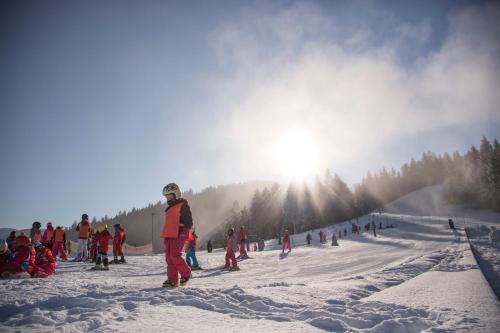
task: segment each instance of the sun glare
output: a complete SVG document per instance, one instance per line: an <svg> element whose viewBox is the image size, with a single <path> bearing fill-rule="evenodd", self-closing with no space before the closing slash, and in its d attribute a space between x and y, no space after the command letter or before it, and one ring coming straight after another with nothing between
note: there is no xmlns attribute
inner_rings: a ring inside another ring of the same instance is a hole
<svg viewBox="0 0 500 333"><path fill-rule="evenodd" d="M272 157L274 167L278 173L284 176L288 179L295 178L308 178L313 177L318 170L319 164L319 152L318 145L308 133L301 129L295 129L289 131L275 142L272 148Z"/></svg>

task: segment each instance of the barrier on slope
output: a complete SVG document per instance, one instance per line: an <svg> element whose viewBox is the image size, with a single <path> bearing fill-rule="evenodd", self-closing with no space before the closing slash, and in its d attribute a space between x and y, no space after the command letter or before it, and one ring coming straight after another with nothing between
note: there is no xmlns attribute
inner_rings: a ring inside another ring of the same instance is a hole
<svg viewBox="0 0 500 333"><path fill-rule="evenodd" d="M152 254L153 250L152 243L149 243L145 245L141 246L133 246L126 243L123 246L123 250L124 254L129 255L135 255ZM69 241L69 248L67 248L68 251L76 253L78 248L78 243L73 241ZM109 248L108 253L112 254L112 246L111 243Z"/></svg>

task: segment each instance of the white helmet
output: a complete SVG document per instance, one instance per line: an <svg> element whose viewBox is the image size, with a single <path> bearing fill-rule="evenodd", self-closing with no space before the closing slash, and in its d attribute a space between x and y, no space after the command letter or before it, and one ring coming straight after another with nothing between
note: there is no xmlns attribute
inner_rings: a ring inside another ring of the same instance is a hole
<svg viewBox="0 0 500 333"><path fill-rule="evenodd" d="M166 196L168 195L166 194L173 194L175 195L175 199L180 199L181 197L181 191L178 185L174 183L168 183L163 189L163 195Z"/></svg>
<svg viewBox="0 0 500 333"><path fill-rule="evenodd" d="M5 252L8 248L8 246L5 240L4 239L0 239L0 253L1 253Z"/></svg>

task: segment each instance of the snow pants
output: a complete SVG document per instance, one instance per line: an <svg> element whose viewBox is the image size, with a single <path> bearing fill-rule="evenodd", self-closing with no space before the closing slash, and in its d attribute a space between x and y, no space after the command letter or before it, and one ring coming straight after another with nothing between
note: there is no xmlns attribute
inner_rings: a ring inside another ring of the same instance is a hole
<svg viewBox="0 0 500 333"><path fill-rule="evenodd" d="M284 253L285 248L288 249L288 252L292 251L291 250L291 245L290 241L284 241L282 245L282 250Z"/></svg>
<svg viewBox="0 0 500 333"><path fill-rule="evenodd" d="M185 261L182 256L182 252L184 244L187 238L189 230L183 230L179 234L179 238L164 238L165 254L166 261L167 265L167 276L169 281L173 284L178 284L179 280L179 274L183 277L187 277L191 275L191 270Z"/></svg>
<svg viewBox="0 0 500 333"><path fill-rule="evenodd" d="M55 265L47 264L45 265L35 265L34 270L32 274L32 277L37 278L44 278L54 274L55 270Z"/></svg>
<svg viewBox="0 0 500 333"><path fill-rule="evenodd" d="M188 252L186 254L186 260L187 264L191 267L198 267L199 265L197 260L196 255L194 250L188 250Z"/></svg>
<svg viewBox="0 0 500 333"><path fill-rule="evenodd" d="M67 255L64 249L64 247L63 242L54 242L52 249L52 253L54 257L55 260L59 252L59 254L60 258L64 260L67 258Z"/></svg>
<svg viewBox="0 0 500 333"><path fill-rule="evenodd" d="M233 251L228 250L226 253L225 260L225 268L230 268L230 261L232 262L232 266L236 268L238 265L237 266L237 261L235 255Z"/></svg>
<svg viewBox="0 0 500 333"><path fill-rule="evenodd" d="M247 256L248 256L245 248L246 244L245 241L240 241L239 246L240 257Z"/></svg>
<svg viewBox="0 0 500 333"><path fill-rule="evenodd" d="M77 258L78 259L86 260L88 257L88 250L87 246L88 239L78 239L78 243Z"/></svg>
<svg viewBox="0 0 500 333"><path fill-rule="evenodd" d="M116 257L123 256L122 244L120 243L113 243L113 256Z"/></svg>

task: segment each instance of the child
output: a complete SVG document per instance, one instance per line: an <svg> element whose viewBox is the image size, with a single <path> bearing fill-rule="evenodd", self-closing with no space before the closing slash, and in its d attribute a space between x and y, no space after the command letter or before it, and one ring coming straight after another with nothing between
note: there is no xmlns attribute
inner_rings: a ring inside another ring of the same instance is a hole
<svg viewBox="0 0 500 333"><path fill-rule="evenodd" d="M332 241L331 245L333 246L337 246L339 245L337 241L337 239L335 233L335 231L332 235ZM340 235L340 230L339 233Z"/></svg>
<svg viewBox="0 0 500 333"><path fill-rule="evenodd" d="M88 241L89 237L92 233L92 229L89 222L89 218L87 214L83 214L82 219L79 223L76 228L78 239L78 245L77 256L74 261L84 261L88 259Z"/></svg>
<svg viewBox="0 0 500 333"><path fill-rule="evenodd" d="M96 239L97 241L97 254L96 263L93 269L98 270L109 270L109 262L107 253L109 248L109 243L113 238L107 229L107 225L104 223L100 223L97 229Z"/></svg>
<svg viewBox="0 0 500 333"><path fill-rule="evenodd" d="M291 253L291 245L290 238L288 230L285 230L284 237L283 235L282 249L282 253L284 253L285 248L287 248L289 253L290 251Z"/></svg>
<svg viewBox="0 0 500 333"><path fill-rule="evenodd" d="M207 252L210 253L211 253L213 249L211 240L208 240L207 245Z"/></svg>
<svg viewBox="0 0 500 333"><path fill-rule="evenodd" d="M310 245L311 244L311 240L312 238L309 232L306 237L307 245Z"/></svg>
<svg viewBox="0 0 500 333"><path fill-rule="evenodd" d="M241 226L239 231L238 240L239 249L240 255L237 257L243 259L247 259L249 258L245 248L246 242L246 232L243 226Z"/></svg>
<svg viewBox="0 0 500 333"><path fill-rule="evenodd" d="M92 234L91 241L91 245L89 254L91 261L91 262L95 263L97 258L97 250L98 246L97 239L97 229L93 235Z"/></svg>
<svg viewBox="0 0 500 333"><path fill-rule="evenodd" d="M12 275L26 273L30 274L34 271L35 256L35 252L31 244L31 239L22 233L21 235L17 236L15 240L15 252L13 255L11 260L3 266L1 274L2 277L7 278L11 277Z"/></svg>
<svg viewBox="0 0 500 333"><path fill-rule="evenodd" d="M39 222L34 222L30 231L30 237L32 242L36 241L40 241L41 243L43 236L42 238L42 233L40 229L41 227L41 223Z"/></svg>
<svg viewBox="0 0 500 333"><path fill-rule="evenodd" d="M225 269L227 269L231 271L234 270L239 270L235 256L235 251L237 247L237 241L235 233L233 228L229 228L227 236L228 236L228 240L226 248L225 265ZM232 268L230 265L230 260L232 263Z"/></svg>
<svg viewBox="0 0 500 333"><path fill-rule="evenodd" d="M63 261L67 261L67 255L65 249L64 249L66 241L65 233L64 229L60 226L57 226L56 230L53 232L52 241L53 246L52 248L52 252L54 259L56 259L58 254Z"/></svg>
<svg viewBox="0 0 500 333"><path fill-rule="evenodd" d="M44 232L42 238L42 244L47 247L49 248L53 248L52 238L53 236L54 229L51 222L48 222L47 224L47 228Z"/></svg>
<svg viewBox="0 0 500 333"><path fill-rule="evenodd" d="M12 254L8 247L8 245L6 241L2 239L0 239L0 273L4 271L4 266L8 264L12 259Z"/></svg>
<svg viewBox="0 0 500 333"><path fill-rule="evenodd" d="M191 270L201 270L201 268L198 263L196 256L197 242L197 238L198 238L194 230L193 231L188 238L186 242L186 261L189 266L190 266Z"/></svg>
<svg viewBox="0 0 500 333"><path fill-rule="evenodd" d="M181 197L181 191L176 183L169 183L163 189L163 194L166 198L168 206L165 211L165 221L161 236L164 240L166 263L167 261L167 273L168 279L161 285L166 288L170 288L185 285L191 277L191 269L184 260L182 256L182 251L190 230L193 226L192 215L188 202Z"/></svg>
<svg viewBox="0 0 500 333"><path fill-rule="evenodd" d="M114 262L115 264L122 263L126 263L123 252L122 247L126 240L126 235L125 231L121 226L119 223L114 225L115 231L114 237L113 240L113 250ZM122 257L120 258L122 259L118 260L118 256Z"/></svg>
<svg viewBox="0 0 500 333"><path fill-rule="evenodd" d="M44 278L54 274L56 267L56 263L51 251L40 242L36 240L33 244L36 251L35 261L33 270L30 275L34 278Z"/></svg>

